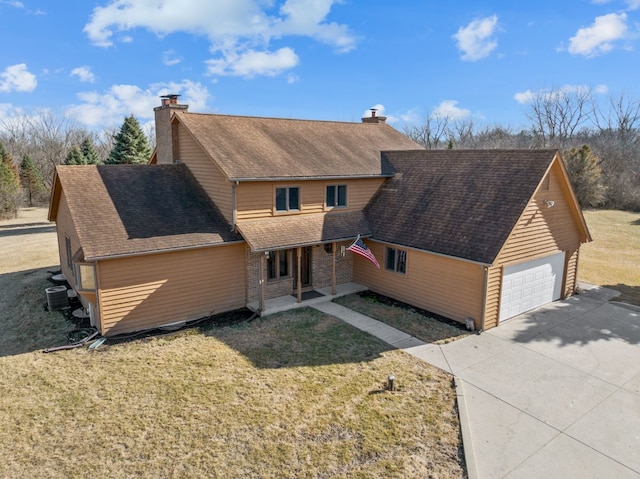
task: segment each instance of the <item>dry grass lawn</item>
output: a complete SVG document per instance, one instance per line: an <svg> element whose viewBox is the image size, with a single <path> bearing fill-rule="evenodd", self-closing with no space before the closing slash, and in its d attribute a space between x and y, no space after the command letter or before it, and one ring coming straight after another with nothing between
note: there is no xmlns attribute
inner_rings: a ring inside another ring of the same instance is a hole
<svg viewBox="0 0 640 479"><path fill-rule="evenodd" d="M0 458L0 478L148 477L291 478L465 477L456 405L451 377L330 316L308 309L285 313L233 327L220 328L206 327L116 344L108 342L94 352L84 348L45 354L40 349L64 343L65 332L74 327L59 313L44 313L47 270L58 264L55 236L36 241L38 236L53 234L36 220L25 219L33 225L20 230L14 223L0 222L0 290L2 294L0 314ZM383 391L386 375L395 374L399 391ZM35 250L19 253L23 244ZM40 227L39 235L29 231Z"/></svg>
<svg viewBox="0 0 640 479"><path fill-rule="evenodd" d="M593 242L585 245L581 249L579 268L579 280L612 288L623 293L614 300L626 302L640 306L640 213L609 210L584 211L584 215L593 238Z"/></svg>

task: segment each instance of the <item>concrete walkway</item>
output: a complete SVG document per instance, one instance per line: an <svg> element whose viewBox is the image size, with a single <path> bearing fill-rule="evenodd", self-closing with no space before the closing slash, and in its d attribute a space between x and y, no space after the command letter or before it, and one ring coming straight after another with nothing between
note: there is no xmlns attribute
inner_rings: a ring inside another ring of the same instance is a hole
<svg viewBox="0 0 640 479"><path fill-rule="evenodd" d="M640 311L608 303L612 291L595 287L584 294L554 303L512 319L492 330L444 345L427 344L373 319L333 303L318 304L313 307L339 318L427 362L454 374L457 387L465 453L470 478L640 478Z"/></svg>

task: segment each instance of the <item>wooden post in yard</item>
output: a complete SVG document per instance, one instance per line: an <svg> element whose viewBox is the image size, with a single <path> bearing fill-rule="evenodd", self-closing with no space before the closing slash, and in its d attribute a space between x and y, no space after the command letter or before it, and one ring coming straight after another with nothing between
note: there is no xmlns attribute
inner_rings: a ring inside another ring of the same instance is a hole
<svg viewBox="0 0 640 479"><path fill-rule="evenodd" d="M334 241L332 244L332 285L331 294L335 296L337 292L336 279L336 253L337 245Z"/></svg>
<svg viewBox="0 0 640 479"><path fill-rule="evenodd" d="M297 250L297 302L300 303L302 302L302 286L301 269L301 265L302 251L301 247L298 247Z"/></svg>

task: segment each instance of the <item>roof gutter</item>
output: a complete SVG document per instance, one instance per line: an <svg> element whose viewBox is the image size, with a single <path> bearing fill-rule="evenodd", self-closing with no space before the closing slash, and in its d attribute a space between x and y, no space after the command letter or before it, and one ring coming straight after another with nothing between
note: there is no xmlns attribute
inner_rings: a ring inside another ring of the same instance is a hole
<svg viewBox="0 0 640 479"><path fill-rule="evenodd" d="M460 261L466 262L484 267L491 267L494 265L487 263L473 260L465 258L448 255L414 247L404 245L397 243L393 243L376 239L371 237L371 240L379 243L388 245L396 247L400 247L405 249L431 254L437 256Z"/></svg>
<svg viewBox="0 0 640 479"><path fill-rule="evenodd" d="M255 182L292 181L301 181L324 180L337 180L360 179L383 178L392 178L396 173L390 173L388 174L356 175L317 176L293 176L271 177L239 177L227 178L227 181L232 182L244 182L248 181Z"/></svg>
<svg viewBox="0 0 640 479"><path fill-rule="evenodd" d="M252 253L257 253L271 251L290 249L309 246L318 245L337 242L350 241L354 240L355 236L347 236L349 237L339 238L302 243L265 248L251 249ZM370 238L371 235L360 235L361 238Z"/></svg>
<svg viewBox="0 0 640 479"><path fill-rule="evenodd" d="M207 248L224 246L245 243L244 239L243 240L232 241L219 244L212 244L189 246L174 248L159 249L150 251L139 252L100 256L85 257L85 261L98 261L114 259L118 259L141 256L173 252L177 252Z"/></svg>

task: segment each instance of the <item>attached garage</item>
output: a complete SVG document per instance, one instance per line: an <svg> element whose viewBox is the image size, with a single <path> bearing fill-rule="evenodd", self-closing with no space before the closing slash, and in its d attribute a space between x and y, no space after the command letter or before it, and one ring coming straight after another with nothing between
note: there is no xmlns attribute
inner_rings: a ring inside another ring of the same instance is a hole
<svg viewBox="0 0 640 479"><path fill-rule="evenodd" d="M499 320L503 321L561 298L564 273L565 253L561 253L510 266L504 268L502 283Z"/></svg>
<svg viewBox="0 0 640 479"><path fill-rule="evenodd" d="M575 292L580 244L592 241L559 153L553 150L425 150L384 152L384 156L396 176L387 180L364 211L373 233L368 244L377 257L385 257L384 246L407 252L404 274L388 270L385 263L379 270L365 260L354 259L354 279L375 291L464 323L471 319L478 330L487 330L512 317L573 294Z"/></svg>

